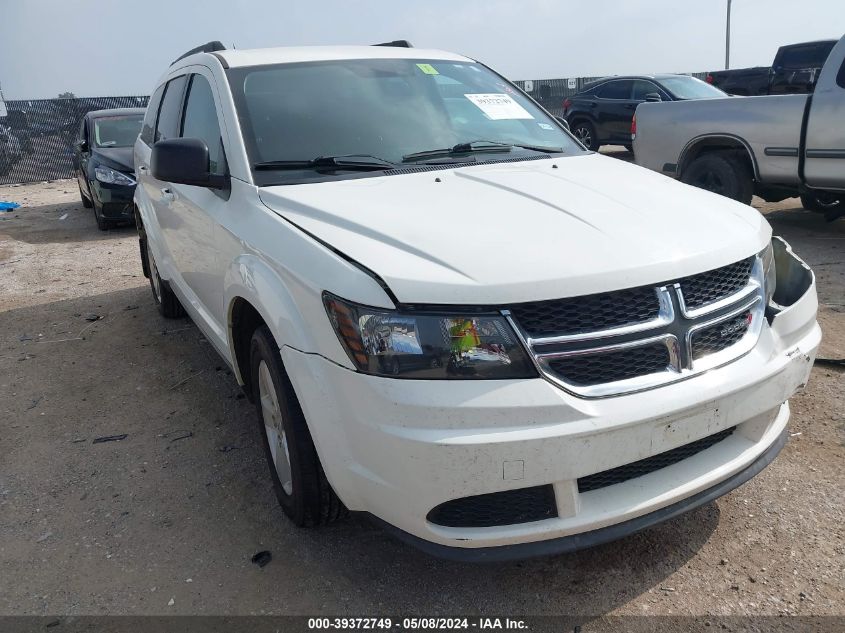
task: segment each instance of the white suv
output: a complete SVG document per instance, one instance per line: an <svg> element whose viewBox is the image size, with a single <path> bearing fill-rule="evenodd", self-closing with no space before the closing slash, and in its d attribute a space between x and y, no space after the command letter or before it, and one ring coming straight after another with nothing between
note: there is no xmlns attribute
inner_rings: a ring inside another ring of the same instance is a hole
<svg viewBox="0 0 845 633"><path fill-rule="evenodd" d="M296 525L324 524L350 511L366 513L402 538L443 557L492 560L571 550L621 537L709 501L747 481L772 460L785 443L790 397L807 380L820 337L814 276L754 209L582 148L558 122L506 79L476 61L456 54L398 46L226 50L212 42L175 61L154 91L134 154L139 183L135 198L143 264L161 313L168 318L188 313L231 367L256 408L277 497Z"/></svg>

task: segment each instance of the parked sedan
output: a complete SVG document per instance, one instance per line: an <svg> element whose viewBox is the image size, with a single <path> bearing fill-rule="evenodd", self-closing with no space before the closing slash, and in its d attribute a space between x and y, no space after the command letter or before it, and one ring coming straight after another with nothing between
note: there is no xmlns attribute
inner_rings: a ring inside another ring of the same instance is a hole
<svg viewBox="0 0 845 633"><path fill-rule="evenodd" d="M640 103L648 101L673 101L723 97L728 96L723 91L696 78L685 75L664 74L660 75L615 77L603 79L588 85L585 90L563 101L564 116L574 135L589 149L595 151L603 144L623 145L631 151L631 124L634 113Z"/></svg>
<svg viewBox="0 0 845 633"><path fill-rule="evenodd" d="M103 231L120 221L133 221L132 203L136 182L133 163L133 147L140 131L145 111L143 108L125 108L94 111L87 113L80 122L74 147L74 166L83 206L93 209L98 228Z"/></svg>

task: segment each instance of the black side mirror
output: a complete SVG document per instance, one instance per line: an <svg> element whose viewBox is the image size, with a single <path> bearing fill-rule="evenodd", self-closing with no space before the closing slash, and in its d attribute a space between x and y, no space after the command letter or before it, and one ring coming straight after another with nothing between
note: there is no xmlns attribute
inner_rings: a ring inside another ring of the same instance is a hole
<svg viewBox="0 0 845 633"><path fill-rule="evenodd" d="M81 153L85 153L89 151L89 145L87 141L88 140L79 140L76 144L76 145L78 149Z"/></svg>
<svg viewBox="0 0 845 633"><path fill-rule="evenodd" d="M182 184L217 189L227 189L230 185L228 176L213 174L209 172L209 151L205 142L195 138L176 138L157 142L153 147L151 157L151 171L154 178L161 181L177 184Z"/></svg>
<svg viewBox="0 0 845 633"><path fill-rule="evenodd" d="M564 127L566 130L570 130L570 126L568 122L565 118L556 116L554 118L558 121L560 125Z"/></svg>
<svg viewBox="0 0 845 633"><path fill-rule="evenodd" d="M645 95L645 101L648 102L659 102L663 101L659 93L649 93Z"/></svg>

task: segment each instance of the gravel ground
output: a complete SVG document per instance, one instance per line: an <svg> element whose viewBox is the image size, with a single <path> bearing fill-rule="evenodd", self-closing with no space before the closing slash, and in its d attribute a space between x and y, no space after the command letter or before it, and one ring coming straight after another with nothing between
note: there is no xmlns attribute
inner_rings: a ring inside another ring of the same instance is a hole
<svg viewBox="0 0 845 633"><path fill-rule="evenodd" d="M275 501L259 445L256 418L224 364L189 320L165 321L157 315L140 268L134 228L98 232L91 211L82 208L74 181L0 188L0 199L22 202L23 207L0 217L0 614L486 614L841 615L845 612L844 547L845 372L817 364L806 390L792 400L791 440L775 463L745 486L689 514L620 541L574 554L504 565L472 566L438 561L392 540L379 530L354 518L324 529L305 531L290 526ZM792 200L760 207L774 226L816 270L822 307L820 317L825 336L821 357L845 358L845 221L828 224ZM249 560L258 550L271 550L273 562L260 569ZM93 444L95 438L122 434L124 440Z"/></svg>

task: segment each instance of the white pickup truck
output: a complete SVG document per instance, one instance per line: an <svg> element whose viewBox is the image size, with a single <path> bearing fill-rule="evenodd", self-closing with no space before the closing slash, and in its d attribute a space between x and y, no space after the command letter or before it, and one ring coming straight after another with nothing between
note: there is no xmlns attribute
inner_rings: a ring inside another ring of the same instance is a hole
<svg viewBox="0 0 845 633"><path fill-rule="evenodd" d="M754 194L768 201L777 201L800 194L805 209L829 212L831 219L843 213L845 194L845 37L834 47L821 71L814 94L743 97L689 101L642 104L636 109L633 144L637 164L748 204Z"/></svg>
<svg viewBox="0 0 845 633"><path fill-rule="evenodd" d="M153 93L134 153L138 180L134 199L143 266L163 317L189 315L228 364L252 401L277 499L296 526L320 525L351 511L365 513L400 537L440 556L489 561L565 551L614 540L724 495L762 470L786 443L790 396L807 381L820 337L814 276L754 209L583 148L562 126L507 80L473 59L447 52L394 46L321 47L227 50L213 43L174 62Z"/></svg>

